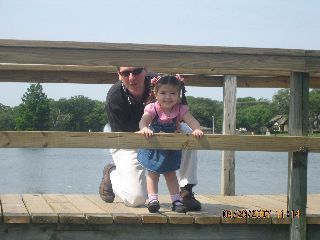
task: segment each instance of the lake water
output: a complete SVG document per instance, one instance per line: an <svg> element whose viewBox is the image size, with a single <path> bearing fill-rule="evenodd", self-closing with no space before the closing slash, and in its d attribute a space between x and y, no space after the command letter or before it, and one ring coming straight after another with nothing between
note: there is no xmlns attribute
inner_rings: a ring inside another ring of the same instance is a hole
<svg viewBox="0 0 320 240"><path fill-rule="evenodd" d="M67 149L43 148L39 149L27 148L0 148L0 194L9 193L68 193L97 194L103 168L106 163L111 162L111 158L109 150L97 149ZM287 184L287 168L288 164L287 153L255 152L236 152L236 194L286 194ZM198 177L199 183L194 190L197 194L220 194L221 151L198 150ZM308 161L308 193L320 193L320 154L310 153ZM158 192L168 194L167 190L162 177Z"/></svg>

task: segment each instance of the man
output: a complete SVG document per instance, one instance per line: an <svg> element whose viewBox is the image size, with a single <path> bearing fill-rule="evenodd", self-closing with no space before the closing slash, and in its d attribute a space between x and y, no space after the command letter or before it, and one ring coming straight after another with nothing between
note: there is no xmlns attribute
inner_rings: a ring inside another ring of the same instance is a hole
<svg viewBox="0 0 320 240"><path fill-rule="evenodd" d="M119 81L112 86L107 94L106 103L106 111L112 132L134 132L139 131L139 122L143 113L145 104L150 92L150 76L147 76L147 72L145 68L135 67L118 67L118 73ZM137 207L145 204L147 197L145 171L137 160L137 154L136 150L126 149L110 149L114 164L107 164L104 169L103 176L99 189L100 196L105 201L109 203L114 202L115 194L121 198L127 206ZM196 151L191 151L183 150L182 157L181 167L179 171L179 182L183 204L187 207L188 211L198 211L202 208L200 202L195 199L191 188L197 183L197 160ZM190 133L191 129L185 124L181 124L181 131L185 133Z"/></svg>

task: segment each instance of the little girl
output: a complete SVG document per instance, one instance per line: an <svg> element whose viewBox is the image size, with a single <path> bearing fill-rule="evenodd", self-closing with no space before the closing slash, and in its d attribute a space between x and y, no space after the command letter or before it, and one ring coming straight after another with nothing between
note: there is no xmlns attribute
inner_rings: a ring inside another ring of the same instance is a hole
<svg viewBox="0 0 320 240"><path fill-rule="evenodd" d="M168 75L162 77L152 78L151 83L152 89L148 105L146 105L144 112L139 124L140 131L144 136L149 137L156 133L163 132L170 133L179 132L180 121L183 121L191 127L194 136L199 137L203 136L203 132L201 131L199 122L193 117L189 111L186 100L184 84L183 80L179 75L173 76ZM160 173L164 175L171 196L172 204L172 211L179 212L186 212L187 208L183 205L181 197L179 193L179 186L177 177L175 171L180 168L182 150L162 150L140 149L138 152L138 160L141 165L148 170L147 180L148 202L148 210L152 213L157 212L160 208L158 197L158 185ZM183 96L180 97L181 91Z"/></svg>

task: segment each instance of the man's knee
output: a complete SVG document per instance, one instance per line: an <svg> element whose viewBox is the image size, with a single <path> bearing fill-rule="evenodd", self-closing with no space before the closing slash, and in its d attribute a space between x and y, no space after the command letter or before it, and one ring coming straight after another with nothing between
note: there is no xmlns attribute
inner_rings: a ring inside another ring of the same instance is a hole
<svg viewBox="0 0 320 240"><path fill-rule="evenodd" d="M144 193L143 195L139 194L141 195L133 195L129 196L125 199L123 199L126 206L133 207L139 207L145 205L145 204L147 197Z"/></svg>

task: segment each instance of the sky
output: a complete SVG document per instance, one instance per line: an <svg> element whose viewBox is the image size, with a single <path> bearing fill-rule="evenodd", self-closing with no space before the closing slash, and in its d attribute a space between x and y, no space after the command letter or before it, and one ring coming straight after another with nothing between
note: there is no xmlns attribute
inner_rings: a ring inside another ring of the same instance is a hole
<svg viewBox="0 0 320 240"><path fill-rule="evenodd" d="M308 49L320 50L320 1L316 0L195 0L89 0L0 0L0 39L41 40L93 42L184 45L269 48ZM48 97L57 100L62 97L67 98L78 95L83 95L92 99L104 101L110 85L74 84L42 84L44 91ZM0 103L10 106L15 106L21 103L21 97L27 90L29 83L0 83ZM205 97L221 101L223 94L222 88L187 87L187 95L198 97ZM238 88L237 97L250 97L271 99L278 89Z"/></svg>

